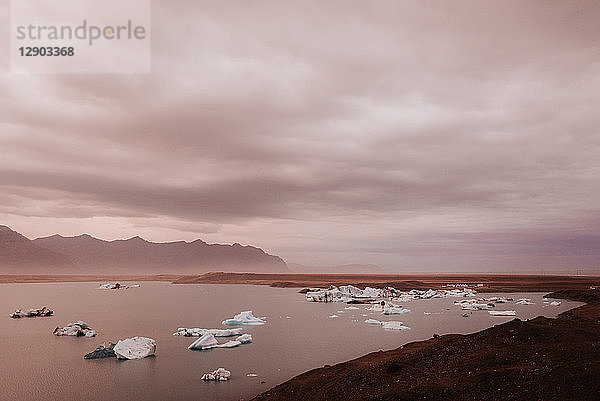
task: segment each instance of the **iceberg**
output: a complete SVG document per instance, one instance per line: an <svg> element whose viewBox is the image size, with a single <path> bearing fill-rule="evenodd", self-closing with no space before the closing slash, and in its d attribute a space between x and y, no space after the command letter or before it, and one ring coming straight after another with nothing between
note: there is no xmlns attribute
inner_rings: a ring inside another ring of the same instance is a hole
<svg viewBox="0 0 600 401"><path fill-rule="evenodd" d="M387 322L382 322L382 326L384 329L393 330L410 330L410 327L404 325L403 322L395 321L391 321Z"/></svg>
<svg viewBox="0 0 600 401"><path fill-rule="evenodd" d="M53 332L56 336L74 336L79 337L81 336L92 337L96 336L96 332L90 328L88 324L80 320L69 324L63 327L56 327Z"/></svg>
<svg viewBox="0 0 600 401"><path fill-rule="evenodd" d="M384 323L378 320L372 319L367 319L363 322L365 323L373 325L381 325Z"/></svg>
<svg viewBox="0 0 600 401"><path fill-rule="evenodd" d="M212 372L204 374L201 378L201 380L208 381L228 381L232 373L224 368L220 367Z"/></svg>
<svg viewBox="0 0 600 401"><path fill-rule="evenodd" d="M249 334L244 334L235 339L238 341L242 344L252 343L252 336Z"/></svg>
<svg viewBox="0 0 600 401"><path fill-rule="evenodd" d="M550 305L553 306L560 306L561 304L561 302L559 301L554 301L550 302Z"/></svg>
<svg viewBox="0 0 600 401"><path fill-rule="evenodd" d="M234 318L224 320L221 324L228 325L261 325L265 324L265 321L259 318L253 316L252 311L243 311L238 314L233 317Z"/></svg>
<svg viewBox="0 0 600 401"><path fill-rule="evenodd" d="M156 348L156 341L153 339L145 337L137 337L127 338L127 339L118 341L114 347L114 351L118 359L126 359L128 360L141 359L155 354Z"/></svg>
<svg viewBox="0 0 600 401"><path fill-rule="evenodd" d="M117 282L115 283L107 283L103 284L96 288L96 289L105 290L116 290L121 289L136 288L141 286L139 284L135 284L128 286Z"/></svg>
<svg viewBox="0 0 600 401"><path fill-rule="evenodd" d="M216 345L215 348L233 348L238 346L241 345L241 342L236 340L230 340L225 343Z"/></svg>
<svg viewBox="0 0 600 401"><path fill-rule="evenodd" d="M44 306L45 307L34 309L30 309L25 312L20 309L17 309L16 311L9 315L12 318L35 317L44 317L51 316L53 315L53 311Z"/></svg>
<svg viewBox="0 0 600 401"><path fill-rule="evenodd" d="M189 345L187 349L196 350L201 350L213 348L219 344L214 335L210 333L206 333Z"/></svg>
<svg viewBox="0 0 600 401"><path fill-rule="evenodd" d="M516 304L523 305L534 305L534 304L530 299L526 298L522 298L517 301Z"/></svg>
<svg viewBox="0 0 600 401"><path fill-rule="evenodd" d="M330 314L329 318L338 318L339 316L335 314L331 315Z"/></svg>
<svg viewBox="0 0 600 401"><path fill-rule="evenodd" d="M227 337L239 335L242 333L243 328L219 329L190 328L178 328L176 332L172 334L175 336L200 337L207 333L213 334L216 337Z"/></svg>
<svg viewBox="0 0 600 401"><path fill-rule="evenodd" d="M344 309L348 310L358 310L361 308L350 306L349 306Z"/></svg>
<svg viewBox="0 0 600 401"><path fill-rule="evenodd" d="M516 311L512 310L507 310L505 311L489 311L488 313L493 316L516 316Z"/></svg>
<svg viewBox="0 0 600 401"><path fill-rule="evenodd" d="M385 306L383 310L383 314L387 315L400 314L407 314L411 312L411 310L400 307L392 307L394 306L389 307Z"/></svg>
<svg viewBox="0 0 600 401"><path fill-rule="evenodd" d="M93 351L85 355L83 359L97 359L111 357L116 357L114 350L115 344L111 343L104 343L99 346Z"/></svg>
<svg viewBox="0 0 600 401"><path fill-rule="evenodd" d="M247 344L252 342L252 336L249 334L244 334L240 336L234 340L230 340L223 344L219 344L214 335L210 333L207 333L201 337L188 346L188 349L193 350L205 350L215 348L231 348L236 347L242 344Z"/></svg>

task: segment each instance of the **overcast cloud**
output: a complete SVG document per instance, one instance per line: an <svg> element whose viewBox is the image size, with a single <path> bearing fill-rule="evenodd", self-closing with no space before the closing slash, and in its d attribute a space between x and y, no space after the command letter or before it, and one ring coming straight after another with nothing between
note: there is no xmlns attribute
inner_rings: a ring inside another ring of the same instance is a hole
<svg viewBox="0 0 600 401"><path fill-rule="evenodd" d="M374 263L396 271L544 271L600 268L600 3L593 1L297 1L241 1L153 1L152 75L78 75L10 74L7 31L0 40L0 222L32 238L55 233L70 235L86 232L108 240L139 235L157 241L201 238L209 242L254 244L291 262L310 264ZM0 26L8 26L8 3L2 2Z"/></svg>

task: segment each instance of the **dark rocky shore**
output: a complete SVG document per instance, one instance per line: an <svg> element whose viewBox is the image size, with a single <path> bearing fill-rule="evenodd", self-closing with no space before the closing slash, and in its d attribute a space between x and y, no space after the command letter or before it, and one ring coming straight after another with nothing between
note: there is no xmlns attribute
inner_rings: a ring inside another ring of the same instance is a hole
<svg viewBox="0 0 600 401"><path fill-rule="evenodd" d="M562 314L554 319L540 317L527 321L516 319L470 335L442 335L424 341L411 343L391 351L372 353L351 361L312 370L296 377L256 397L256 401L295 400L327 401L342 400L600 400L600 290L561 290L547 296L586 302L587 304Z"/></svg>

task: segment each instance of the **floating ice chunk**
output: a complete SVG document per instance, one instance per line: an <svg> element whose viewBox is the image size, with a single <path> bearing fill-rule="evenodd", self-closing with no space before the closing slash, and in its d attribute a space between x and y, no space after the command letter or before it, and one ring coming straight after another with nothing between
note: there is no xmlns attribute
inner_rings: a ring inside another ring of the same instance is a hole
<svg viewBox="0 0 600 401"><path fill-rule="evenodd" d="M204 374L201 378L201 380L210 381L228 381L231 376L231 372L227 370L224 368L220 367L212 372Z"/></svg>
<svg viewBox="0 0 600 401"><path fill-rule="evenodd" d="M215 339L214 335L210 333L206 333L189 345L187 349L196 350L201 350L213 348L219 344L217 340Z"/></svg>
<svg viewBox="0 0 600 401"><path fill-rule="evenodd" d="M261 325L265 324L265 321L259 318L253 316L252 311L243 311L238 314L233 317L234 318L224 320L221 324L228 325Z"/></svg>
<svg viewBox="0 0 600 401"><path fill-rule="evenodd" d="M514 316L516 315L516 311L512 310L508 310L504 311L488 311L489 314L493 316Z"/></svg>
<svg viewBox="0 0 600 401"><path fill-rule="evenodd" d="M331 315L330 314L329 318L338 318L339 316L335 314Z"/></svg>
<svg viewBox="0 0 600 401"><path fill-rule="evenodd" d="M104 343L99 346L93 351L85 355L83 359L97 359L111 357L116 357L114 350L115 344L111 343Z"/></svg>
<svg viewBox="0 0 600 401"><path fill-rule="evenodd" d="M381 326L385 329L392 330L410 330L410 327L404 325L403 322L395 321L391 321L387 322L383 322Z"/></svg>
<svg viewBox="0 0 600 401"><path fill-rule="evenodd" d="M115 283L107 283L103 284L96 288L97 289L108 290L112 290L134 288L140 287L140 285L139 284L129 285L131 286L121 284L117 282Z"/></svg>
<svg viewBox="0 0 600 401"><path fill-rule="evenodd" d="M354 297L363 297L363 291L356 287L351 285L346 285L348 286L341 286L340 285L339 290L341 293L350 295Z"/></svg>
<svg viewBox="0 0 600 401"><path fill-rule="evenodd" d="M247 373L246 376L249 377L257 377L258 375L254 373Z"/></svg>
<svg viewBox="0 0 600 401"><path fill-rule="evenodd" d="M523 305L534 305L534 303L530 301L532 300L526 298L522 298L517 301L516 304Z"/></svg>
<svg viewBox="0 0 600 401"><path fill-rule="evenodd" d="M29 309L29 310L25 312L19 309L18 309L13 313L9 315L12 318L35 317L42 317L51 316L53 315L53 311L44 306L45 307L34 309Z"/></svg>
<svg viewBox="0 0 600 401"><path fill-rule="evenodd" d="M92 337L96 336L96 332L94 330L90 329L88 324L80 320L74 323L70 323L63 327L56 327L53 332L56 336L74 336L79 337L81 336Z"/></svg>
<svg viewBox="0 0 600 401"><path fill-rule="evenodd" d="M235 339L238 341L242 344L252 343L252 336L249 334L244 334Z"/></svg>
<svg viewBox="0 0 600 401"><path fill-rule="evenodd" d="M400 307L384 307L383 312L383 314L387 315L400 314L407 314L411 312L411 310Z"/></svg>
<svg viewBox="0 0 600 401"><path fill-rule="evenodd" d="M184 336L188 337L192 336L199 337L207 333L211 333L216 337L227 337L239 335L242 333L243 328L219 329L188 328L178 328L176 332L172 334L175 336Z"/></svg>
<svg viewBox="0 0 600 401"><path fill-rule="evenodd" d="M141 359L153 355L156 350L156 341L153 339L145 337L139 337L134 337L118 341L114 347L114 351L118 359L126 359L130 360L137 359Z"/></svg>
<svg viewBox="0 0 600 401"><path fill-rule="evenodd" d="M379 320L371 319L366 319L364 322L368 324L377 325L381 325L384 323L380 321Z"/></svg>
<svg viewBox="0 0 600 401"><path fill-rule="evenodd" d="M215 348L233 348L238 346L242 344L240 341L234 340L230 340L225 343L216 345Z"/></svg>
<svg viewBox="0 0 600 401"><path fill-rule="evenodd" d="M349 306L344 309L348 310L358 310L361 308L350 306Z"/></svg>
<svg viewBox="0 0 600 401"><path fill-rule="evenodd" d="M362 297L371 298L376 298L381 297L385 294L382 293L385 292L381 289L377 288L366 287L362 292Z"/></svg>
<svg viewBox="0 0 600 401"><path fill-rule="evenodd" d="M103 284L96 288L97 289L114 289L114 284L110 283L105 283L107 284Z"/></svg>
<svg viewBox="0 0 600 401"><path fill-rule="evenodd" d="M244 334L240 336L234 340L230 340L223 344L219 344L214 335L210 333L207 333L201 337L193 342L187 349L194 350L205 350L213 348L231 348L236 347L242 344L247 344L252 342L252 338L250 334Z"/></svg>
<svg viewBox="0 0 600 401"><path fill-rule="evenodd" d="M555 306L560 306L561 304L561 302L559 301L554 301L550 302L550 305Z"/></svg>

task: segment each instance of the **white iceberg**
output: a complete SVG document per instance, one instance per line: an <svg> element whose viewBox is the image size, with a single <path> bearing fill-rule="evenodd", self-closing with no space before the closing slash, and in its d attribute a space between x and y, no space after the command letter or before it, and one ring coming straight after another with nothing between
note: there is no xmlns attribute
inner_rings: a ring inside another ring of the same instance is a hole
<svg viewBox="0 0 600 401"><path fill-rule="evenodd" d="M407 314L411 312L411 310L400 307L389 307L385 306L383 310L383 314L387 315L400 314Z"/></svg>
<svg viewBox="0 0 600 401"><path fill-rule="evenodd" d="M338 318L339 316L335 314L331 315L330 314L329 318Z"/></svg>
<svg viewBox="0 0 600 401"><path fill-rule="evenodd" d="M348 310L358 310L361 308L350 306L349 306L344 309Z"/></svg>
<svg viewBox="0 0 600 401"><path fill-rule="evenodd" d="M506 310L504 311L489 311L488 313L493 316L516 316L516 311L512 310Z"/></svg>
<svg viewBox="0 0 600 401"><path fill-rule="evenodd" d="M387 322L383 322L381 326L385 329L392 330L410 330L410 327L404 325L403 322L395 321L391 321Z"/></svg>
<svg viewBox="0 0 600 401"><path fill-rule="evenodd" d="M265 324L265 321L259 318L253 316L252 311L243 311L238 314L233 317L234 318L224 320L221 324L228 325L261 325Z"/></svg>
<svg viewBox="0 0 600 401"><path fill-rule="evenodd" d="M213 348L219 344L214 335L210 333L206 333L189 345L187 349L196 350L201 350Z"/></svg>
<svg viewBox="0 0 600 401"><path fill-rule="evenodd" d="M96 336L96 332L90 328L88 324L80 320L62 327L56 327L53 332L56 336L74 336L79 337L81 336L92 337Z"/></svg>
<svg viewBox="0 0 600 401"><path fill-rule="evenodd" d="M238 341L242 344L252 343L252 337L251 335L246 333L236 338L236 341Z"/></svg>
<svg viewBox="0 0 600 401"><path fill-rule="evenodd" d="M517 301L516 304L523 305L534 305L534 304L530 299L526 298L522 298Z"/></svg>
<svg viewBox="0 0 600 401"><path fill-rule="evenodd" d="M381 325L384 323L378 320L372 319L367 319L363 322L365 323L373 325Z"/></svg>
<svg viewBox="0 0 600 401"><path fill-rule="evenodd" d="M130 360L137 359L141 359L155 354L156 348L156 340L149 338L136 336L136 337L118 341L114 348L114 351L118 359L126 359Z"/></svg>
<svg viewBox="0 0 600 401"><path fill-rule="evenodd" d="M243 328L219 329L190 328L178 328L176 332L172 334L175 336L200 337L207 333L209 333L216 337L227 337L239 335L242 333Z"/></svg>
<svg viewBox="0 0 600 401"><path fill-rule="evenodd" d="M555 306L560 306L561 304L561 302L559 301L554 301L550 302L550 305Z"/></svg>
<svg viewBox="0 0 600 401"><path fill-rule="evenodd" d="M201 380L210 381L228 381L231 376L231 372L227 370L224 368L220 367L214 371L209 373L204 374L201 378Z"/></svg>
<svg viewBox="0 0 600 401"><path fill-rule="evenodd" d="M216 345L214 348L233 348L238 346L242 344L240 341L234 340L230 340L225 343Z"/></svg>
<svg viewBox="0 0 600 401"><path fill-rule="evenodd" d="M219 344L214 335L210 333L207 333L201 337L188 346L188 349L193 350L205 350L215 348L233 348L238 346L242 344L247 344L252 342L252 336L249 334L244 334L240 336L234 340L230 340L223 344Z"/></svg>

